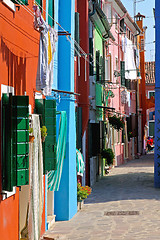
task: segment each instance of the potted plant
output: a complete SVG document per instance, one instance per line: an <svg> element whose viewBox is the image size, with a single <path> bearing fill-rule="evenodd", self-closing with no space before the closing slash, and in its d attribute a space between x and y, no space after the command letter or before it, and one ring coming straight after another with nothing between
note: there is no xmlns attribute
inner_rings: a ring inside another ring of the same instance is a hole
<svg viewBox="0 0 160 240"><path fill-rule="evenodd" d="M87 198L91 193L92 190L91 187L87 186L82 186L80 182L78 182L77 185L77 204L80 210L82 205L83 200ZM79 203L81 204L78 204Z"/></svg>
<svg viewBox="0 0 160 240"><path fill-rule="evenodd" d="M101 153L102 159L103 157L106 161L106 164L104 165L110 165L108 166L113 165L114 154L111 148L107 148L109 149L103 149Z"/></svg>
<svg viewBox="0 0 160 240"><path fill-rule="evenodd" d="M115 116L109 116L109 119L108 117L109 122L112 126L112 127L118 131L123 129L124 127L124 122L123 118L119 117L118 117L114 115Z"/></svg>
<svg viewBox="0 0 160 240"><path fill-rule="evenodd" d="M41 131L41 136L42 142L45 142L45 139L47 135L47 130L46 126L42 126Z"/></svg>
<svg viewBox="0 0 160 240"><path fill-rule="evenodd" d="M32 142L34 141L33 128L29 127L29 142L33 143Z"/></svg>

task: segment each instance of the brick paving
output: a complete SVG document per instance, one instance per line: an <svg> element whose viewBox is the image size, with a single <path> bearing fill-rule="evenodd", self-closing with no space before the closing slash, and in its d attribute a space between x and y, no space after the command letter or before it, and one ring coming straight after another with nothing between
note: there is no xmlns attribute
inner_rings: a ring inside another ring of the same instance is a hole
<svg viewBox="0 0 160 240"><path fill-rule="evenodd" d="M85 201L84 207L69 221L65 222L56 222L52 228L52 229L47 232L46 236L50 237L50 239L83 240L117 240L121 239L128 240L156 240L160 239L160 189L154 189L154 154L148 154L139 159L133 160L121 166L111 169L108 175L97 182L94 187L92 193ZM108 211L107 215L103 214ZM133 212L137 213L135 216ZM132 212L132 215L128 214Z"/></svg>

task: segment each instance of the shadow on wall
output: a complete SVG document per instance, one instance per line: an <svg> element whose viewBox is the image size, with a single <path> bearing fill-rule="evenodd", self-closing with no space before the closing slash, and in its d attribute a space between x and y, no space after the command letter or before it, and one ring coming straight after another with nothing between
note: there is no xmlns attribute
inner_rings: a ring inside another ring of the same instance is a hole
<svg viewBox="0 0 160 240"><path fill-rule="evenodd" d="M18 95L24 95L24 94L26 90L26 57L23 57L17 56L10 50L5 42L5 41L2 36L1 38L0 49L1 54L2 52L2 58L4 62L5 60L8 70L8 84L9 86L13 86L15 89L15 94ZM20 53L19 49L18 52ZM22 52L21 54L23 54Z"/></svg>

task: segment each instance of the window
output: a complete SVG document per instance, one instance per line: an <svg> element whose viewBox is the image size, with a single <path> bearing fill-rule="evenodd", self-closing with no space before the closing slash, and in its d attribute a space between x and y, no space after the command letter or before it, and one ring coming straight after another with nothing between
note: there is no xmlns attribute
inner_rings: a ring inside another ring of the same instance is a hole
<svg viewBox="0 0 160 240"><path fill-rule="evenodd" d="M110 83L111 79L111 72L112 74L111 67L111 55L107 55L105 58L105 80L109 81Z"/></svg>
<svg viewBox="0 0 160 240"><path fill-rule="evenodd" d="M129 29L129 38L131 41L131 31Z"/></svg>
<svg viewBox="0 0 160 240"><path fill-rule="evenodd" d="M115 30L118 31L118 16L115 12Z"/></svg>
<svg viewBox="0 0 160 240"><path fill-rule="evenodd" d="M124 22L124 31L126 34L126 24Z"/></svg>
<svg viewBox="0 0 160 240"><path fill-rule="evenodd" d="M113 21L112 20L112 8L111 4L108 3L104 5L104 11L107 17L108 22L109 22L111 25Z"/></svg>
<svg viewBox="0 0 160 240"><path fill-rule="evenodd" d="M96 81L99 81L100 79L100 51L98 51L100 50L96 51Z"/></svg>
<svg viewBox="0 0 160 240"><path fill-rule="evenodd" d="M151 112L149 114L149 120L155 120L155 111Z"/></svg>
<svg viewBox="0 0 160 240"><path fill-rule="evenodd" d="M110 77L109 68L109 59L107 58L105 58L105 80L110 81Z"/></svg>
<svg viewBox="0 0 160 240"><path fill-rule="evenodd" d="M75 12L75 41L79 44L80 43L80 39L79 26L79 13L77 12ZM75 50L76 48L75 55L75 56L79 55L76 53L80 51L79 50L76 44L75 45ZM90 48L91 50L91 47Z"/></svg>
<svg viewBox="0 0 160 240"><path fill-rule="evenodd" d="M155 135L155 121L150 121L149 124L149 136L152 137Z"/></svg>
<svg viewBox="0 0 160 240"><path fill-rule="evenodd" d="M124 18L120 20L120 32L124 32Z"/></svg>
<svg viewBox="0 0 160 240"><path fill-rule="evenodd" d="M121 70L120 68L121 80L121 85L124 86L125 86L125 61L121 61L120 64Z"/></svg>
<svg viewBox="0 0 160 240"><path fill-rule="evenodd" d="M115 59L116 68L117 72L119 69L118 60L117 56Z"/></svg>
<svg viewBox="0 0 160 240"><path fill-rule="evenodd" d="M152 97L156 98L155 97L155 91L149 91L148 94L148 98L150 99Z"/></svg>

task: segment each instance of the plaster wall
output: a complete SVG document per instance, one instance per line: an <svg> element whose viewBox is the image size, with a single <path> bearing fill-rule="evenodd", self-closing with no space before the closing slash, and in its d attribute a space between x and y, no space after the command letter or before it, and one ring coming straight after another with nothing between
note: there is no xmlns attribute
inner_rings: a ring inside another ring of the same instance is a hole
<svg viewBox="0 0 160 240"><path fill-rule="evenodd" d="M70 95L71 96L62 96L58 103L57 110L60 111L66 111L67 115L67 131L66 152L63 167L59 191L55 192L55 202L54 200L55 208L56 221L62 221L71 219L77 211L77 187L76 164L76 137L75 114L75 102L74 97ZM58 72L58 90L70 91L74 92L74 52L71 45L64 35L59 37L58 52L58 65L59 63ZM72 37L74 38L74 22L75 4L75 0L64 1L66 0L59 0L59 23L66 29L70 32Z"/></svg>
<svg viewBox="0 0 160 240"><path fill-rule="evenodd" d="M1 1L0 6L0 93L1 91L1 84L12 86L14 87L14 91L16 95L29 95L29 102L31 106L33 112L34 104L34 94L36 79L37 68L39 47L39 33L34 30L33 24L34 18L25 10L20 6L19 12L16 7L16 12L14 13L5 5ZM5 200L0 200L0 239L7 239L14 240L19 238L19 191L17 187L16 192L17 193ZM44 213L43 215L42 233L45 229L44 221ZM28 6L32 11L32 1L29 0L29 4ZM0 192L2 187L1 184L1 175L0 178Z"/></svg>

